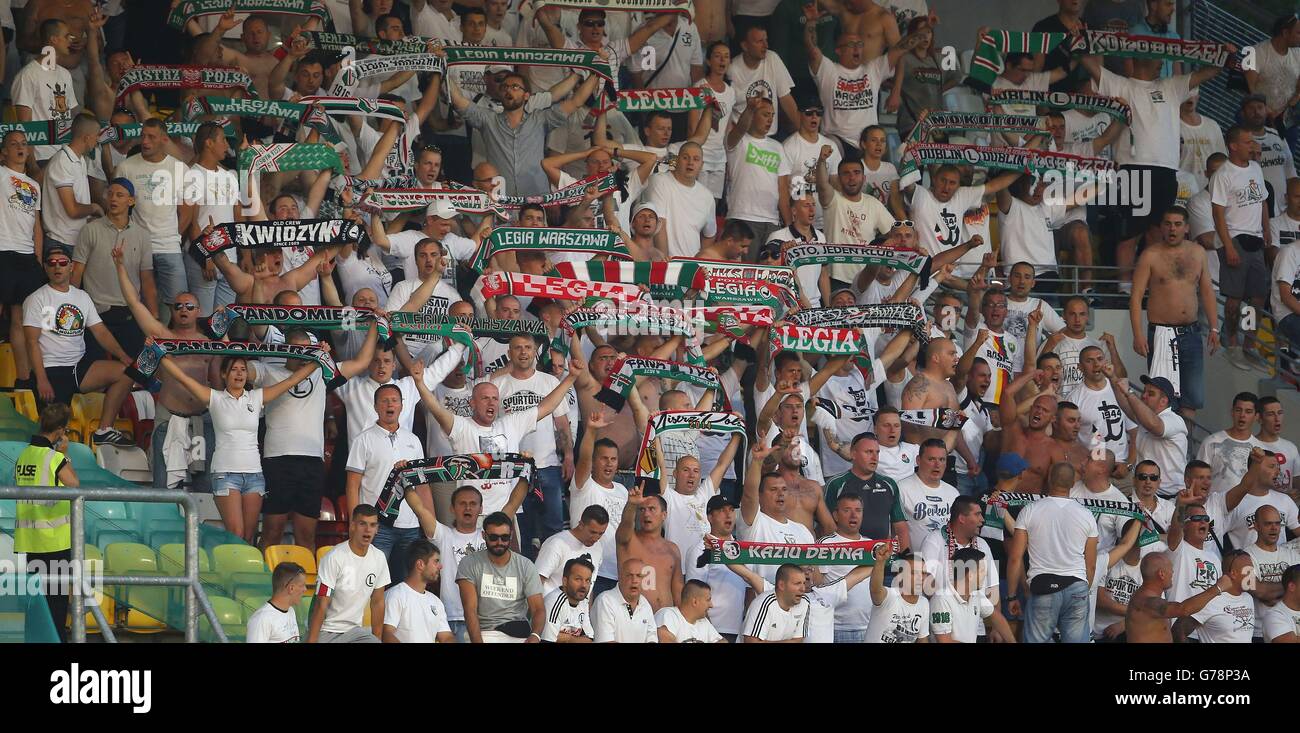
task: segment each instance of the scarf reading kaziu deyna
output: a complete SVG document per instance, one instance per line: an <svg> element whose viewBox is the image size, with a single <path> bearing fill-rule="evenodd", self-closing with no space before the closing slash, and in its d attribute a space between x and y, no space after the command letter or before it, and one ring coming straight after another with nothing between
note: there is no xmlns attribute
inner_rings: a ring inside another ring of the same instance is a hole
<svg viewBox="0 0 1300 733"><path fill-rule="evenodd" d="M775 565L787 564L821 566L856 565L875 566L873 551L876 546L884 544L891 547L891 553L897 548L893 540L873 540L869 539L845 543L815 544L794 544L724 540L710 536L705 539L706 551L700 556L699 567L709 564Z"/></svg>
<svg viewBox="0 0 1300 733"><path fill-rule="evenodd" d="M533 459L519 454L507 453L498 455L486 454L459 454L426 458L408 461L400 468L392 468L376 502L381 522L390 527L396 521L406 492L413 487L433 483L454 483L490 480L506 480L513 479L530 483L534 469Z"/></svg>
<svg viewBox="0 0 1300 733"><path fill-rule="evenodd" d="M154 376L164 355L175 356L191 355L234 356L249 358L269 357L312 361L320 367L326 384L332 388L341 385L344 380L331 356L320 345L304 345L281 343L274 344L190 339L158 339L153 346L146 345L137 357L133 365L126 369L126 374L136 382L145 385L154 393L162 386Z"/></svg>

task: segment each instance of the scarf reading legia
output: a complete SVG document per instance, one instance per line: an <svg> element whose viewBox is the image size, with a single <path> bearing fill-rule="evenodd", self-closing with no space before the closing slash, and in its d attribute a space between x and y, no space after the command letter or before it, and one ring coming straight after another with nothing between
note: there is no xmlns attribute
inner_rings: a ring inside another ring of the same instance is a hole
<svg viewBox="0 0 1300 733"><path fill-rule="evenodd" d="M191 120L200 116L210 116L269 117L293 121L298 121L307 110L309 105L281 100L270 100L250 98L235 98L212 96L202 96L190 100L185 107L185 118Z"/></svg>
<svg viewBox="0 0 1300 733"><path fill-rule="evenodd" d="M222 67L167 65L137 65L124 73L118 84L116 105L122 106L124 98L135 91L143 89L184 89L225 90L233 88L243 89L250 96L256 96L251 76L241 70Z"/></svg>
<svg viewBox="0 0 1300 733"><path fill-rule="evenodd" d="M479 272L483 272L489 260L499 252L519 250L543 251L586 252L594 255L601 254L622 259L631 259L626 246L616 234L607 230L591 229L501 227L493 230L489 236L480 246L470 266Z"/></svg>
<svg viewBox="0 0 1300 733"><path fill-rule="evenodd" d="M905 187L921 179L921 167L941 164L964 165L1029 173L1037 177L1049 171L1071 174L1086 172L1112 171L1116 168L1114 162L1103 158L1079 156L1066 153L1025 148L999 147L929 143L916 143L905 147L902 162L898 167L901 185Z"/></svg>
<svg viewBox="0 0 1300 733"><path fill-rule="evenodd" d="M1016 115L996 113L948 112L941 111L927 113L919 120L907 139L908 143L929 141L934 133L966 132L971 131L1034 136L1046 136L1050 134L1046 127L1046 119L1032 115Z"/></svg>
<svg viewBox="0 0 1300 733"><path fill-rule="evenodd" d="M615 107L621 112L644 112L659 111L671 113L703 109L714 103L714 95L709 87L700 87L622 90L618 92Z"/></svg>
<svg viewBox="0 0 1300 733"><path fill-rule="evenodd" d="M858 330L852 328L808 327L784 324L771 329L771 347L774 354L787 350L802 353L812 353L832 356L861 354L868 344Z"/></svg>
<svg viewBox="0 0 1300 733"><path fill-rule="evenodd" d="M746 431L744 420L740 415L734 412L712 412L688 410L686 411L663 411L655 413L649 418L642 442L637 468L637 477L655 480L660 480L660 461L653 447L655 438L668 432L689 430L739 435L745 441Z"/></svg>
<svg viewBox="0 0 1300 733"><path fill-rule="evenodd" d="M257 326L263 325L290 326L306 329L345 331L368 331L372 323L376 325L379 339L386 341L391 337L389 321L370 308L322 306L291 306L231 304L213 313L206 323L199 323L212 338L224 337L236 320L243 319L248 325Z"/></svg>
<svg viewBox="0 0 1300 733"><path fill-rule="evenodd" d="M199 17L221 15L231 10L237 13L278 14L316 17L323 21L329 18L329 12L320 0L184 0L172 8L168 16L168 24L178 30L183 29L189 21Z"/></svg>
<svg viewBox="0 0 1300 733"><path fill-rule="evenodd" d="M619 302L630 303L642 300L645 294L635 285L525 274L514 272L491 272L484 276L481 291L484 299L506 294L536 298L545 298L576 301L583 301L589 298L611 299Z"/></svg>
<svg viewBox="0 0 1300 733"><path fill-rule="evenodd" d="M535 468L532 458L519 454L508 453L499 455L485 454L459 454L418 459L408 461L400 468L392 468L375 504L379 512L380 521L388 526L392 526L399 514L401 504L407 491L416 486L434 483L455 483L490 480L515 480L530 483Z"/></svg>
<svg viewBox="0 0 1300 733"><path fill-rule="evenodd" d="M159 339L151 346L147 344L137 357L133 365L125 370L126 374L136 382L147 386L150 391L157 392L161 385L154 376L164 355L174 356L193 355L234 356L249 358L267 357L306 360L314 362L319 366L327 386L334 389L345 381L329 353L321 345L303 345L282 343L270 344L265 343L178 339Z"/></svg>
<svg viewBox="0 0 1300 733"><path fill-rule="evenodd" d="M893 540L866 540L844 543L816 544L792 544L730 540L721 540L711 535L704 539L706 550L700 557L698 568L708 564L779 565L786 564L824 566L844 565L875 566L873 551L875 547L882 544L890 546L893 553L897 548Z"/></svg>
<svg viewBox="0 0 1300 733"><path fill-rule="evenodd" d="M705 305L758 305L772 308L777 318L781 317L785 309L797 307L798 303L797 298L784 287L775 283L758 280L747 280L732 278L708 277L705 284L704 301Z"/></svg>
<svg viewBox="0 0 1300 733"><path fill-rule="evenodd" d="M567 278L596 281L629 283L648 286L655 297L680 298L689 290L700 290L704 288L707 271L698 264L686 262L619 262L607 261L563 262L557 264L551 274Z"/></svg>
<svg viewBox="0 0 1300 733"><path fill-rule="evenodd" d="M638 376L645 376L685 382L707 389L712 389L725 405L727 398L715 370L673 361L632 356L627 356L618 360L611 368L601 388L596 395L597 400L607 405L616 413L622 410Z"/></svg>
<svg viewBox="0 0 1300 733"><path fill-rule="evenodd" d="M251 145L239 153L238 160L241 180L246 180L249 172L317 171L331 168L337 176L345 172L338 153L331 145L320 143L274 143L267 145Z"/></svg>
<svg viewBox="0 0 1300 733"><path fill-rule="evenodd" d="M1104 113L1119 121L1131 124L1131 110L1129 105L1114 97L1093 94L1026 90L1022 89L1005 88L996 90L986 99L989 107L1004 105L1031 105L1057 110L1075 110Z"/></svg>
<svg viewBox="0 0 1300 733"><path fill-rule="evenodd" d="M1143 524L1143 528L1139 535L1138 546L1143 547L1160 541L1159 535L1151 524L1151 519L1140 505L1134 502L1080 498L1074 498L1075 501L1091 511L1095 516L1106 515L1121 516L1140 520ZM1002 492L996 502L987 502L989 509L998 506L1009 508L1026 506L1043 498L1042 494L1019 492ZM1001 515L994 511L985 513L985 525L997 529L1005 529Z"/></svg>
<svg viewBox="0 0 1300 733"><path fill-rule="evenodd" d="M801 310L789 315L786 320L795 326L808 327L868 328L910 329L922 344L928 343L929 337L924 310L920 306L910 303L887 303L838 307L827 307Z"/></svg>
<svg viewBox="0 0 1300 733"><path fill-rule="evenodd" d="M356 222L340 219L311 219L307 220L287 220L252 222L235 222L219 224L205 236L193 243L192 250L201 260L230 248L249 249L268 247L309 246L323 246L360 243L369 240L364 228Z"/></svg>

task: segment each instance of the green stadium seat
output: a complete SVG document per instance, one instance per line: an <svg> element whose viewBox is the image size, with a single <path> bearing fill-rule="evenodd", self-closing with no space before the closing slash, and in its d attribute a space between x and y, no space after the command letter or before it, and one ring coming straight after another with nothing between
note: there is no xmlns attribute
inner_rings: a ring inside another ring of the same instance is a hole
<svg viewBox="0 0 1300 733"><path fill-rule="evenodd" d="M166 617L168 608L168 589L160 587L120 586L108 586L105 592L117 600L120 606L128 607L125 621L120 627L127 631L137 633L157 633L167 628L161 619ZM151 548L140 543L121 542L109 544L105 549L105 573L112 575L160 575L157 557Z"/></svg>
<svg viewBox="0 0 1300 733"><path fill-rule="evenodd" d="M245 626L241 607L238 601L224 596L211 596L209 599L218 621L229 641L243 641L245 634ZM200 630L200 639L214 642L216 638L206 614L201 613L199 618Z"/></svg>
<svg viewBox="0 0 1300 733"><path fill-rule="evenodd" d="M212 552L214 569L221 578L224 585L232 596L238 586L267 586L269 595L270 574L266 567L261 553L255 547L239 544L224 544L214 548Z"/></svg>

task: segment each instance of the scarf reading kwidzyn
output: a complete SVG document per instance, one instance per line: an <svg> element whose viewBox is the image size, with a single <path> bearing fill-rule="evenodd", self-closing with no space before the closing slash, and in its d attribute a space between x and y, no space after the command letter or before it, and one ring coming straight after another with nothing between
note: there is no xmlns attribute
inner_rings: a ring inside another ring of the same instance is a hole
<svg viewBox="0 0 1300 733"><path fill-rule="evenodd" d="M199 89L210 90L240 88L251 96L256 96L251 76L241 70L221 67L166 65L138 65L125 72L118 83L116 105L121 106L125 97L135 91L142 89Z"/></svg>
<svg viewBox="0 0 1300 733"><path fill-rule="evenodd" d="M290 306L231 304L215 312L206 322L200 320L200 327L213 338L222 338L236 321L242 319L249 325L256 326L264 325L291 326L307 329L342 331L368 331L372 323L377 326L379 340L386 341L391 337L389 321L370 308L323 306Z"/></svg>
<svg viewBox="0 0 1300 733"><path fill-rule="evenodd" d="M406 492L413 487L434 483L459 483L488 480L503 480L516 479L530 484L535 465L531 458L520 454L507 453L502 455L482 454L459 454L418 459L408 461L400 468L392 469L381 490L375 505L379 512L380 521L390 527L397 519Z"/></svg>
<svg viewBox="0 0 1300 733"><path fill-rule="evenodd" d="M783 260L793 268L808 265L843 264L884 265L918 275L924 288L928 281L931 259L921 250L861 244L840 244L795 242L783 247Z"/></svg>
<svg viewBox="0 0 1300 733"><path fill-rule="evenodd" d="M684 382L715 391L718 398L726 404L727 398L716 372L703 367L673 361L632 356L627 356L620 359L612 366L595 398L608 406L616 413L622 410L638 376L645 376Z"/></svg>
<svg viewBox="0 0 1300 733"><path fill-rule="evenodd" d="M933 133L967 132L971 131L1036 136L1046 136L1051 134L1046 128L1046 119L1032 115L1015 115L995 113L952 112L940 111L926 113L917 123L906 141L910 143L929 141Z"/></svg>
<svg viewBox="0 0 1300 733"><path fill-rule="evenodd" d="M1159 535L1151 525L1150 518L1138 503L1080 498L1073 499L1096 515L1112 515L1137 519L1143 522L1143 529L1139 535L1138 546L1142 547L1160 541ZM994 503L985 502L989 507L1000 506L1008 508L1025 506L1043 498L1042 494L1019 492L1004 492L999 495L999 501ZM984 525L996 529L1004 529L1005 525L997 512L986 512Z"/></svg>
<svg viewBox="0 0 1300 733"><path fill-rule="evenodd" d="M330 17L329 11L320 0L184 0L172 8L168 16L168 24L178 30L183 29L190 20L203 16L222 15L228 11L238 13L279 14L317 17L324 21Z"/></svg>
<svg viewBox="0 0 1300 733"><path fill-rule="evenodd" d="M872 328L910 329L922 344L928 343L929 335L924 311L920 306L910 303L886 303L840 307L827 307L801 310L790 315L785 319L793 325L807 327Z"/></svg>
<svg viewBox="0 0 1300 733"><path fill-rule="evenodd" d="M616 234L607 230L590 229L501 227L493 230L487 239L480 245L470 266L481 273L491 258L499 252L517 250L583 252L594 254L603 254L621 259L632 259L626 246Z"/></svg>
<svg viewBox="0 0 1300 733"><path fill-rule="evenodd" d="M714 103L713 91L705 85L700 87L620 90L617 94L616 106L619 112L644 112L659 111L671 113L703 109Z"/></svg>
<svg viewBox="0 0 1300 733"><path fill-rule="evenodd" d="M562 262L557 264L550 274L568 278L594 281L626 283L649 286L652 297L672 299L683 297L688 290L703 290L708 271L699 264L686 262L635 262L608 261Z"/></svg>
<svg viewBox="0 0 1300 733"><path fill-rule="evenodd" d="M111 125L101 128L98 140L100 145L123 140L133 140L142 137L143 123L130 123L120 125ZM169 136L181 136L192 137L197 131L201 124L196 122L166 122L166 131Z"/></svg>
<svg viewBox="0 0 1300 733"><path fill-rule="evenodd" d="M201 260L230 248L249 249L269 247L308 246L324 246L346 244L358 244L369 239L364 227L355 222L341 219L311 219L252 222L234 222L219 224L205 236L194 242L191 250Z"/></svg>
<svg viewBox="0 0 1300 733"><path fill-rule="evenodd" d="M798 283L793 268L780 265L763 265L714 260L702 258L674 257L669 261L676 262L691 262L699 264L707 268L711 277L732 278L751 280L759 280L777 283L796 293L799 292Z"/></svg>
<svg viewBox="0 0 1300 733"><path fill-rule="evenodd" d="M498 271L484 275L481 294L486 298L507 294L530 297L577 301L583 301L590 297L611 299L619 302L630 303L643 300L645 294L635 285L555 277Z"/></svg>
<svg viewBox="0 0 1300 733"><path fill-rule="evenodd" d="M724 540L710 536L705 538L706 551L700 557L701 566L708 564L778 565L787 564L821 566L854 565L875 566L873 551L876 546L883 544L891 546L891 552L897 549L894 540L863 540L845 543L813 544L793 544Z"/></svg>
<svg viewBox="0 0 1300 733"><path fill-rule="evenodd" d="M322 143L274 143L267 145L251 145L239 153L238 160L241 180L246 180L249 172L317 171L331 168L337 176L345 172L337 151L330 145Z"/></svg>
<svg viewBox="0 0 1300 733"><path fill-rule="evenodd" d="M157 392L161 385L154 376L164 355L173 356L194 355L235 356L249 358L267 357L306 360L314 362L321 368L323 378L330 388L337 387L345 381L329 353L319 345L303 345L282 343L270 344L263 343L189 339L158 339L152 346L146 345L136 358L134 364L125 370L127 375L136 382L147 386L150 391Z"/></svg>
<svg viewBox="0 0 1300 733"><path fill-rule="evenodd" d="M1120 122L1131 123L1131 107L1117 98L1094 94L1027 90L1021 89L1006 88L994 90L987 100L988 107L1013 104L1031 105L1057 110L1074 110L1105 113Z"/></svg>
<svg viewBox="0 0 1300 733"><path fill-rule="evenodd" d="M746 431L743 417L734 412L710 412L688 410L684 411L663 411L654 413L649 419L644 434L637 466L637 477L655 480L660 479L660 460L653 448L655 438L667 432L690 430L738 435L745 441Z"/></svg>
<svg viewBox="0 0 1300 733"><path fill-rule="evenodd" d="M1022 148L926 143L918 143L906 146L899 167L900 185L907 186L919 180L921 175L920 167L944 164L965 165L1030 173L1037 177L1048 171L1074 174L1088 172L1111 171L1115 169L1114 162L1103 158L1079 156L1061 152Z"/></svg>
<svg viewBox="0 0 1300 733"><path fill-rule="evenodd" d="M16 130L21 131L26 135L28 145L59 145L68 143L71 139L71 131L72 119L66 120L50 120L4 123L0 123L0 137Z"/></svg>

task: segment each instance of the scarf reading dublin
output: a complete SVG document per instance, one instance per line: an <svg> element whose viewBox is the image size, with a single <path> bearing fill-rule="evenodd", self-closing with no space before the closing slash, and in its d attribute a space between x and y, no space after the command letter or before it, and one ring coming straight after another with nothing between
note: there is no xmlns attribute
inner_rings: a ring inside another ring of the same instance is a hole
<svg viewBox="0 0 1300 733"><path fill-rule="evenodd" d="M270 247L305 246L326 246L352 243L358 244L369 239L361 224L344 219L312 219L308 220L287 220L256 222L236 222L220 224L193 244L191 251L201 260L230 248L247 249Z"/></svg>
<svg viewBox="0 0 1300 733"><path fill-rule="evenodd" d="M291 306L231 304L215 312L205 324L200 324L212 338L224 337L234 322L241 319L251 326L272 325L336 331L368 331L372 323L376 325L379 339L386 341L391 337L389 321L370 308L322 306Z"/></svg>
<svg viewBox="0 0 1300 733"><path fill-rule="evenodd" d="M499 455L483 454L461 454L432 457L409 461L402 468L394 468L390 473L376 502L381 522L390 527L396 521L406 491L413 487L425 484L446 482L455 483L470 481L515 479L530 482L535 467L532 459L519 454L508 453Z"/></svg>
<svg viewBox="0 0 1300 733"><path fill-rule="evenodd" d="M824 566L842 565L873 566L875 562L872 552L877 545L884 544L894 548L893 540L864 540L855 542L832 544L791 544L726 540L709 537L705 539L706 551L700 558L701 567L705 564L779 565L786 564Z"/></svg>
<svg viewBox="0 0 1300 733"><path fill-rule="evenodd" d="M1014 115L997 113L945 112L928 112L919 120L906 141L912 143L930 140L933 133L967 132L972 131L1047 137L1050 133L1046 128L1046 122L1043 118L1032 115Z"/></svg>
<svg viewBox="0 0 1300 733"><path fill-rule="evenodd" d="M567 262L558 263L550 273L561 277L584 280L627 283L648 286L653 297L671 299L681 298L690 290L703 290L708 271L698 264L689 262L619 262L607 261Z"/></svg>
<svg viewBox="0 0 1300 733"><path fill-rule="evenodd" d="M481 291L484 298L508 294L519 296L577 301L583 301L590 298L612 299L619 302L630 303L641 301L645 296L637 285L572 279L498 271L484 275Z"/></svg>
<svg viewBox="0 0 1300 733"><path fill-rule="evenodd" d="M234 356L249 358L273 357L313 361L319 366L326 384L331 388L341 385L344 380L331 356L320 345L303 345L282 343L270 344L247 342L232 342L211 340L159 339L151 346L146 345L133 364L124 371L136 382L146 386L155 393L161 386L154 376L164 355L174 356L193 355Z"/></svg>
<svg viewBox="0 0 1300 733"><path fill-rule="evenodd" d="M658 359L628 356L621 359L613 365L595 399L607 405L616 413L622 410L638 376L645 376L684 382L712 390L725 401L726 396L721 386L717 373L706 368L678 362Z"/></svg>
<svg viewBox="0 0 1300 733"><path fill-rule="evenodd" d="M1131 124L1131 108L1118 98L1093 94L1039 91L1007 88L996 90L988 97L987 103L990 107L1009 104L1028 104L1058 110L1075 110L1104 113L1119 121Z"/></svg>
<svg viewBox="0 0 1300 733"><path fill-rule="evenodd" d="M665 411L654 413L649 419L643 439L637 466L637 477L656 480L660 478L660 461L653 448L655 438L667 432L687 430L733 434L740 435L744 441L746 434L744 420L739 414L732 412L706 412L690 410L686 411Z"/></svg>
<svg viewBox="0 0 1300 733"><path fill-rule="evenodd" d="M789 315L785 320L794 325L804 327L872 328L910 329L922 344L929 342L929 333L923 308L913 303L883 303L842 307L827 307L801 310Z"/></svg>
<svg viewBox="0 0 1300 733"><path fill-rule="evenodd" d="M177 29L183 29L190 20L203 16L222 15L230 9L237 13L280 14L318 17L323 21L329 18L329 12L320 0L185 0L172 8L168 16L168 24Z"/></svg>
<svg viewBox="0 0 1300 733"><path fill-rule="evenodd" d="M1049 171L1072 174L1090 171L1110 171L1115 169L1114 162L1103 158L1079 156L1060 152L1023 148L1000 147L930 143L919 143L906 146L901 163L898 167L900 175L900 185L907 186L919 180L921 167L942 164L965 165L1030 173L1037 177Z"/></svg>
<svg viewBox="0 0 1300 733"><path fill-rule="evenodd" d="M238 159L241 180L245 180L249 172L317 171L331 168L336 175L343 175L344 169L339 155L331 145L320 143L274 143L267 145L252 145L240 152Z"/></svg>
<svg viewBox="0 0 1300 733"><path fill-rule="evenodd" d="M0 137L11 131L21 131L26 135L28 145L59 145L68 143L71 139L71 119L63 121L52 120L4 123L0 123Z"/></svg>
<svg viewBox="0 0 1300 733"><path fill-rule="evenodd" d="M782 285L793 292L799 292L797 280L793 268L779 265L763 265L713 260L703 258L673 257L670 262L687 262L696 263L707 268L710 277L732 278L772 282Z"/></svg>
<svg viewBox="0 0 1300 733"><path fill-rule="evenodd" d="M1138 540L1138 546L1142 547L1159 541L1159 535L1151 525L1150 519L1140 505L1132 502L1079 498L1073 499L1097 516L1102 515L1121 516L1141 520L1144 525ZM1019 492L1015 493L1002 492L999 496L999 500L988 506L1023 507L1044 497L1040 494ZM995 512L985 514L985 526L997 529L1005 529L1001 516Z"/></svg>
<svg viewBox="0 0 1300 733"><path fill-rule="evenodd" d="M632 259L626 247L617 235L610 231L594 229L531 228L504 227L493 230L489 237L481 244L470 267L482 273L491 257L501 252L515 250L585 252L593 255L602 254L621 259Z"/></svg>
<svg viewBox="0 0 1300 733"><path fill-rule="evenodd" d="M783 259L790 266L795 268L806 265L844 264L885 265L918 275L924 288L929 276L930 257L920 250L855 244L800 243L796 242L783 248Z"/></svg>
<svg viewBox="0 0 1300 733"><path fill-rule="evenodd" d="M245 72L235 69L221 67L152 65L142 66L138 65L125 72L117 85L117 103L120 107L126 96L139 89L203 89L208 90L240 88L251 96L256 96L251 77Z"/></svg>

